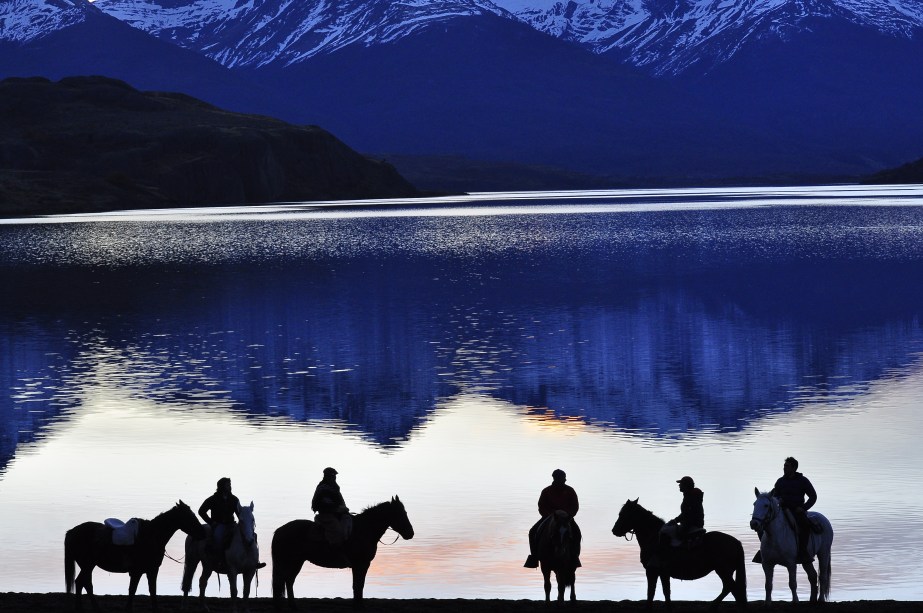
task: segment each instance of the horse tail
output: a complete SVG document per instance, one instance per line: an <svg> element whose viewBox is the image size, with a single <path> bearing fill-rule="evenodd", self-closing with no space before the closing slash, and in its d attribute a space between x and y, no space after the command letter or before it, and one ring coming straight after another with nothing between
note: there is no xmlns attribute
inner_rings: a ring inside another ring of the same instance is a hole
<svg viewBox="0 0 923 613"><path fill-rule="evenodd" d="M199 562L197 549L198 543L191 535L187 535L185 542L185 554L183 574L181 582L181 589L184 595L188 594L192 587L192 581Z"/></svg>
<svg viewBox="0 0 923 613"><path fill-rule="evenodd" d="M271 590L273 599L283 599L285 596L285 579L283 571L282 552L282 540L277 538L278 530L274 534L271 543L271 559L273 564L272 573Z"/></svg>
<svg viewBox="0 0 923 613"><path fill-rule="evenodd" d="M832 553L828 550L825 556L820 557L820 588L824 601L828 600L831 587L832 561Z"/></svg>
<svg viewBox="0 0 923 613"><path fill-rule="evenodd" d="M747 598L746 558L742 544L738 541L737 561L735 579L735 598L738 602L745 603Z"/></svg>
<svg viewBox="0 0 923 613"><path fill-rule="evenodd" d="M75 572L75 559L73 550L74 546L73 539L75 538L70 530L66 533L64 542L65 562L64 567L65 575L66 593L70 594L73 592Z"/></svg>

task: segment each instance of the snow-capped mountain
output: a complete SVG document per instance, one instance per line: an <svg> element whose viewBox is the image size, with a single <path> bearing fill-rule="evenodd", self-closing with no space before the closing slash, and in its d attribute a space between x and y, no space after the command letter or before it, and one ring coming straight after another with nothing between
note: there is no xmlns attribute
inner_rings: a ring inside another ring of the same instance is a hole
<svg viewBox="0 0 923 613"><path fill-rule="evenodd" d="M699 72L706 72L728 60L750 42L769 39L786 39L796 32L809 31L821 20L837 19L890 36L908 38L919 36L923 27L923 3L918 0L635 0L569 0L549 5L538 0L504 0L497 0L497 4L507 7L517 18L546 33L587 46L596 53L616 52L634 65L646 68L657 75L678 74L694 67Z"/></svg>
<svg viewBox="0 0 923 613"><path fill-rule="evenodd" d="M371 46L388 43L422 30L461 17L496 14L513 19L511 14L487 0L408 0L396 2L373 0L97 0L95 5L109 14L133 26L185 48L195 50L229 67L257 67L273 64L289 65L319 54L331 53L351 45Z"/></svg>
<svg viewBox="0 0 923 613"><path fill-rule="evenodd" d="M88 16L100 12L87 0L4 0L0 5L0 42L24 43L34 41L70 26L84 22Z"/></svg>
<svg viewBox="0 0 923 613"><path fill-rule="evenodd" d="M460 17L491 14L519 20L544 33L585 47L597 54L611 54L658 75L679 74L691 69L702 74L725 62L750 43L773 39L784 40L796 33L811 30L819 20L837 20L871 29L888 36L911 38L923 31L923 2L917 0L572 0L552 2L546 0L219 0L96 0L95 5L110 15L162 39L203 54L229 67L256 67L272 64L291 65L320 54L331 53L352 45L373 46L391 42Z"/></svg>

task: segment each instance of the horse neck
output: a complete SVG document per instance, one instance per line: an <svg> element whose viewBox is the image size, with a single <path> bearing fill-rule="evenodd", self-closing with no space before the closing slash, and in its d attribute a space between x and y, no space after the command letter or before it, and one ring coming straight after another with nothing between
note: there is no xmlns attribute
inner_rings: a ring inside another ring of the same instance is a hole
<svg viewBox="0 0 923 613"><path fill-rule="evenodd" d="M794 543L796 540L796 530L789 524L785 515L785 511L777 501L770 500L774 515L767 528L766 533L769 537L770 541L782 545L789 542Z"/></svg>
<svg viewBox="0 0 923 613"><path fill-rule="evenodd" d="M170 511L161 514L148 522L148 526L152 535L154 541L159 545L165 547L168 542L179 528L179 522L174 518L175 512Z"/></svg>
<svg viewBox="0 0 923 613"><path fill-rule="evenodd" d="M638 539L639 545L643 548L649 545L656 545L659 539L659 534L660 530L664 524L664 521L656 516L651 512L639 506L636 521L636 527L634 531Z"/></svg>
<svg viewBox="0 0 923 613"><path fill-rule="evenodd" d="M369 508L356 515L354 519L353 533L366 533L374 537L374 540L379 540L388 528L390 523L390 502L385 502Z"/></svg>

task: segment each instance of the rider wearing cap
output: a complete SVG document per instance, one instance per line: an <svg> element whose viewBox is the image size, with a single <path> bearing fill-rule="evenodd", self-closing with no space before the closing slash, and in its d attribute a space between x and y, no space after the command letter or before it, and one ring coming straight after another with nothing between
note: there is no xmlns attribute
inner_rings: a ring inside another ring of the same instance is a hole
<svg viewBox="0 0 923 613"><path fill-rule="evenodd" d="M555 469L552 473L553 483L542 490L538 502L538 508L541 518L529 531L530 553L524 565L527 568L538 568L538 561L535 554L536 548L536 538L540 531L542 525L553 515L557 512L562 512L572 519L577 513L579 509L578 497L574 489L566 484L566 473L560 469ZM579 528L574 520L572 523L578 545L576 555L579 556L579 544L581 536ZM581 566L578 558L577 565Z"/></svg>
<svg viewBox="0 0 923 613"><path fill-rule="evenodd" d="M679 489L683 494L683 499L680 510L680 514L668 523L677 527L676 536L682 540L692 531L704 529L704 509L703 504L704 492L695 486L694 480L689 476L685 476L677 481Z"/></svg>
<svg viewBox="0 0 923 613"><path fill-rule="evenodd" d="M326 467L323 472L323 478L316 487L311 504L312 510L316 512L315 522L323 528L327 542L333 545L342 543L346 537L346 528L343 522L349 517L349 510L346 505L338 484L336 480L337 471L330 467Z"/></svg>

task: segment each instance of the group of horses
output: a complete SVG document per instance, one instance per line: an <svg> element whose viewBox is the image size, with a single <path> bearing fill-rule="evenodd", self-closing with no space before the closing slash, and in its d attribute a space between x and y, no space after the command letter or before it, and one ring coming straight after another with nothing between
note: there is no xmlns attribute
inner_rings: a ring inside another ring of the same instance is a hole
<svg viewBox="0 0 923 613"><path fill-rule="evenodd" d="M114 545L110 528L101 523L87 522L68 530L65 537L65 579L68 594L75 590L76 609L82 609L81 592L86 592L96 610L91 571L97 566L112 573L129 573L128 611L142 576L146 574L153 611L157 612L156 581L168 541L179 529L186 533L184 570L182 584L184 609L197 565L204 567L199 582L201 604L205 607L204 591L211 573L218 572L228 575L233 610L237 611L237 574L244 576L244 604L249 597L250 583L258 567L259 555L252 504L239 508L240 521L223 556L208 553L205 545L209 527L200 523L191 508L181 501L151 520L141 520L133 545ZM322 537L322 532L311 520L295 519L276 529L272 541L272 596L277 609L286 602L295 609L293 584L305 561L325 568L352 568L353 600L361 602L367 572L386 529L392 529L405 539L411 539L415 534L402 502L396 497L354 515L349 537L336 549ZM731 535L709 530L691 543L665 551L661 543L662 520L640 505L637 499L625 502L611 531L615 536L638 540L641 561L647 577L647 603L652 604L659 578L666 604L670 605L670 579L694 580L715 572L723 584L715 603L732 593L738 604L746 604L746 562L742 543ZM829 521L821 513L808 513L820 530L810 534L806 558L798 562L797 529L776 498L757 489L750 527L762 532L760 549L766 580L766 602L771 601L773 570L777 564L788 569L793 602L798 602L796 572L799 562L807 573L811 586L811 601L825 601L829 596L833 531ZM570 599L574 601L579 538L570 518L558 518L550 524L549 538L541 539L537 553L544 581L545 599L550 600L552 572L556 577L559 602L570 586ZM819 560L820 579L813 563L814 556ZM81 568L75 579L75 564Z"/></svg>
<svg viewBox="0 0 923 613"><path fill-rule="evenodd" d="M166 544L179 529L186 533L184 570L182 582L183 608L192 585L193 576L199 564L203 567L199 582L201 604L206 609L204 594L209 577L214 571L226 574L230 583L232 608L237 611L237 575L243 576L245 606L249 597L250 583L258 567L260 557L253 514L254 504L238 508L239 522L229 544L222 553L209 552L206 547L209 527L201 523L189 506L180 500L170 509L151 520L140 520L134 543L130 545L113 544L111 529L101 522L86 522L68 530L65 536L65 580L67 593L75 592L75 609L82 610L81 592L86 592L95 610L99 609L93 592L92 573L95 566L113 573L129 573L128 611L132 609L133 599L142 575L147 577L152 609L157 612L157 576L165 554ZM406 540L414 537L414 531L403 504L397 496L390 500L368 508L353 517L349 538L336 549L328 543L313 521L301 519L291 521L278 528L273 535L271 556L273 565L272 579L273 597L277 607L281 607L286 595L291 609L295 606L293 587L295 578L306 561L322 567L352 569L354 599L361 602L367 571L377 551L377 544L390 527ZM75 565L81 568L75 579Z"/></svg>
<svg viewBox="0 0 923 613"><path fill-rule="evenodd" d="M731 593L739 604L745 605L747 600L746 561L743 546L736 537L717 531L708 531L694 537L677 547L664 546L662 530L666 522L640 505L636 499L626 501L612 530L613 535L629 539L636 538L640 548L640 557L647 579L647 604L652 606L658 578L661 584L664 600L669 608L671 601L670 579L695 580L715 572L721 580L722 588L714 603L720 602ZM805 569L811 586L810 598L813 603L827 601L830 589L833 532L830 522L821 513L808 513L809 518L820 530L811 532L806 548L807 557L799 561L797 528L793 517L787 516L778 499L755 488L756 498L750 524L751 529L761 532L760 548L761 562L765 576L765 601L771 602L774 567L778 565L787 568L793 603L798 601L796 573L799 564ZM575 574L579 563L575 552L578 546L570 518L552 518L544 530L546 536L539 540L537 554L544 582L545 600L550 601L552 572L556 575L558 601L563 601L565 592L570 588L570 599L575 600ZM816 556L819 563L819 578L812 562Z"/></svg>

